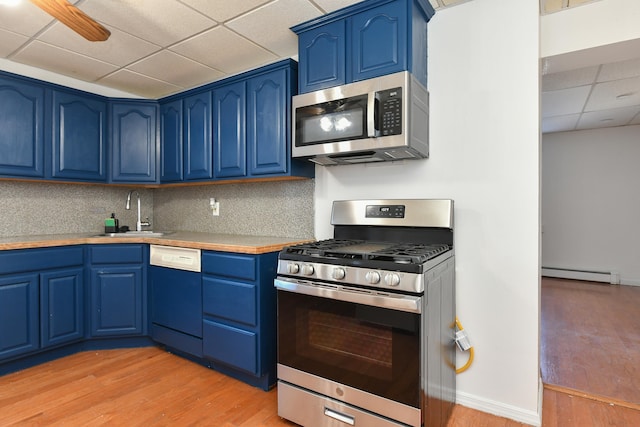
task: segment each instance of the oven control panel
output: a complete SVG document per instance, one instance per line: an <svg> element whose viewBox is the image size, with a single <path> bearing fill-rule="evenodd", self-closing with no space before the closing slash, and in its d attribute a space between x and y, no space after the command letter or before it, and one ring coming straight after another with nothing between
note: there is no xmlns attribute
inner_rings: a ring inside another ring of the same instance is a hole
<svg viewBox="0 0 640 427"><path fill-rule="evenodd" d="M337 282L348 285L371 287L390 290L413 292L420 293L424 291L423 274L380 270L350 266L344 266L300 261L284 260L278 260L278 274L297 277L307 280L317 280L323 282Z"/></svg>
<svg viewBox="0 0 640 427"><path fill-rule="evenodd" d="M367 205L366 209L365 218L405 218L405 205Z"/></svg>

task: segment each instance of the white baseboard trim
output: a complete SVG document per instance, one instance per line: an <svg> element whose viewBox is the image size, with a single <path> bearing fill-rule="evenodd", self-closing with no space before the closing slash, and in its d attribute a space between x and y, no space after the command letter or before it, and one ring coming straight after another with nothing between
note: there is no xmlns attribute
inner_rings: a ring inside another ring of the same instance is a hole
<svg viewBox="0 0 640 427"><path fill-rule="evenodd" d="M541 418L540 402L538 407L538 411L528 410L499 402L483 398L459 391L456 392L456 404L458 404L472 409L513 420L536 427L540 427L542 423ZM542 390L542 385L539 386Z"/></svg>
<svg viewBox="0 0 640 427"><path fill-rule="evenodd" d="M620 284L620 279L619 274L614 272L598 271L590 271L573 269L563 268L541 267L541 275L545 277L549 277L570 279L600 282L614 284Z"/></svg>

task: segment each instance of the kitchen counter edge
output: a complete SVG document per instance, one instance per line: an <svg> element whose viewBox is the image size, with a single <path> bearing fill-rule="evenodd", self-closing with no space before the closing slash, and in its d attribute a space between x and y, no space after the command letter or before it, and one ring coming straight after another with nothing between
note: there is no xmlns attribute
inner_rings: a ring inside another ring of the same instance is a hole
<svg viewBox="0 0 640 427"><path fill-rule="evenodd" d="M279 251L288 246L313 241L313 239L295 239L273 236L258 236L194 232L172 232L160 237L137 236L120 237L96 236L96 233L61 234L49 235L17 236L0 238L0 250L7 250L76 245L87 244L114 244L141 243L216 251L252 254L260 254Z"/></svg>

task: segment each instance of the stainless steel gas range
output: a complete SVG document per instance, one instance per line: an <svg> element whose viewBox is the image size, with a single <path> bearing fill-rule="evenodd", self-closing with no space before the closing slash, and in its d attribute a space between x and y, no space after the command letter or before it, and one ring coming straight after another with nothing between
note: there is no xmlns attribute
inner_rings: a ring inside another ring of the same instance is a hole
<svg viewBox="0 0 640 427"><path fill-rule="evenodd" d="M331 223L334 227L334 238L285 248L280 252L276 285L278 297L278 412L280 416L306 427L329 427L351 425L372 427L403 426L445 426L455 401L455 276L453 242L453 200L389 199L337 201L333 203Z"/></svg>

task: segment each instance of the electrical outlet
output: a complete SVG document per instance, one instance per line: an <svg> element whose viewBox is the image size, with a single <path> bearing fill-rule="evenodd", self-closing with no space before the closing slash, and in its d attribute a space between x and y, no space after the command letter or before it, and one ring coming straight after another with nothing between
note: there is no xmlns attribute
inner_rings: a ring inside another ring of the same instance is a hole
<svg viewBox="0 0 640 427"><path fill-rule="evenodd" d="M212 216L219 216L219 202L217 202L215 198L210 198L210 208L212 212Z"/></svg>

